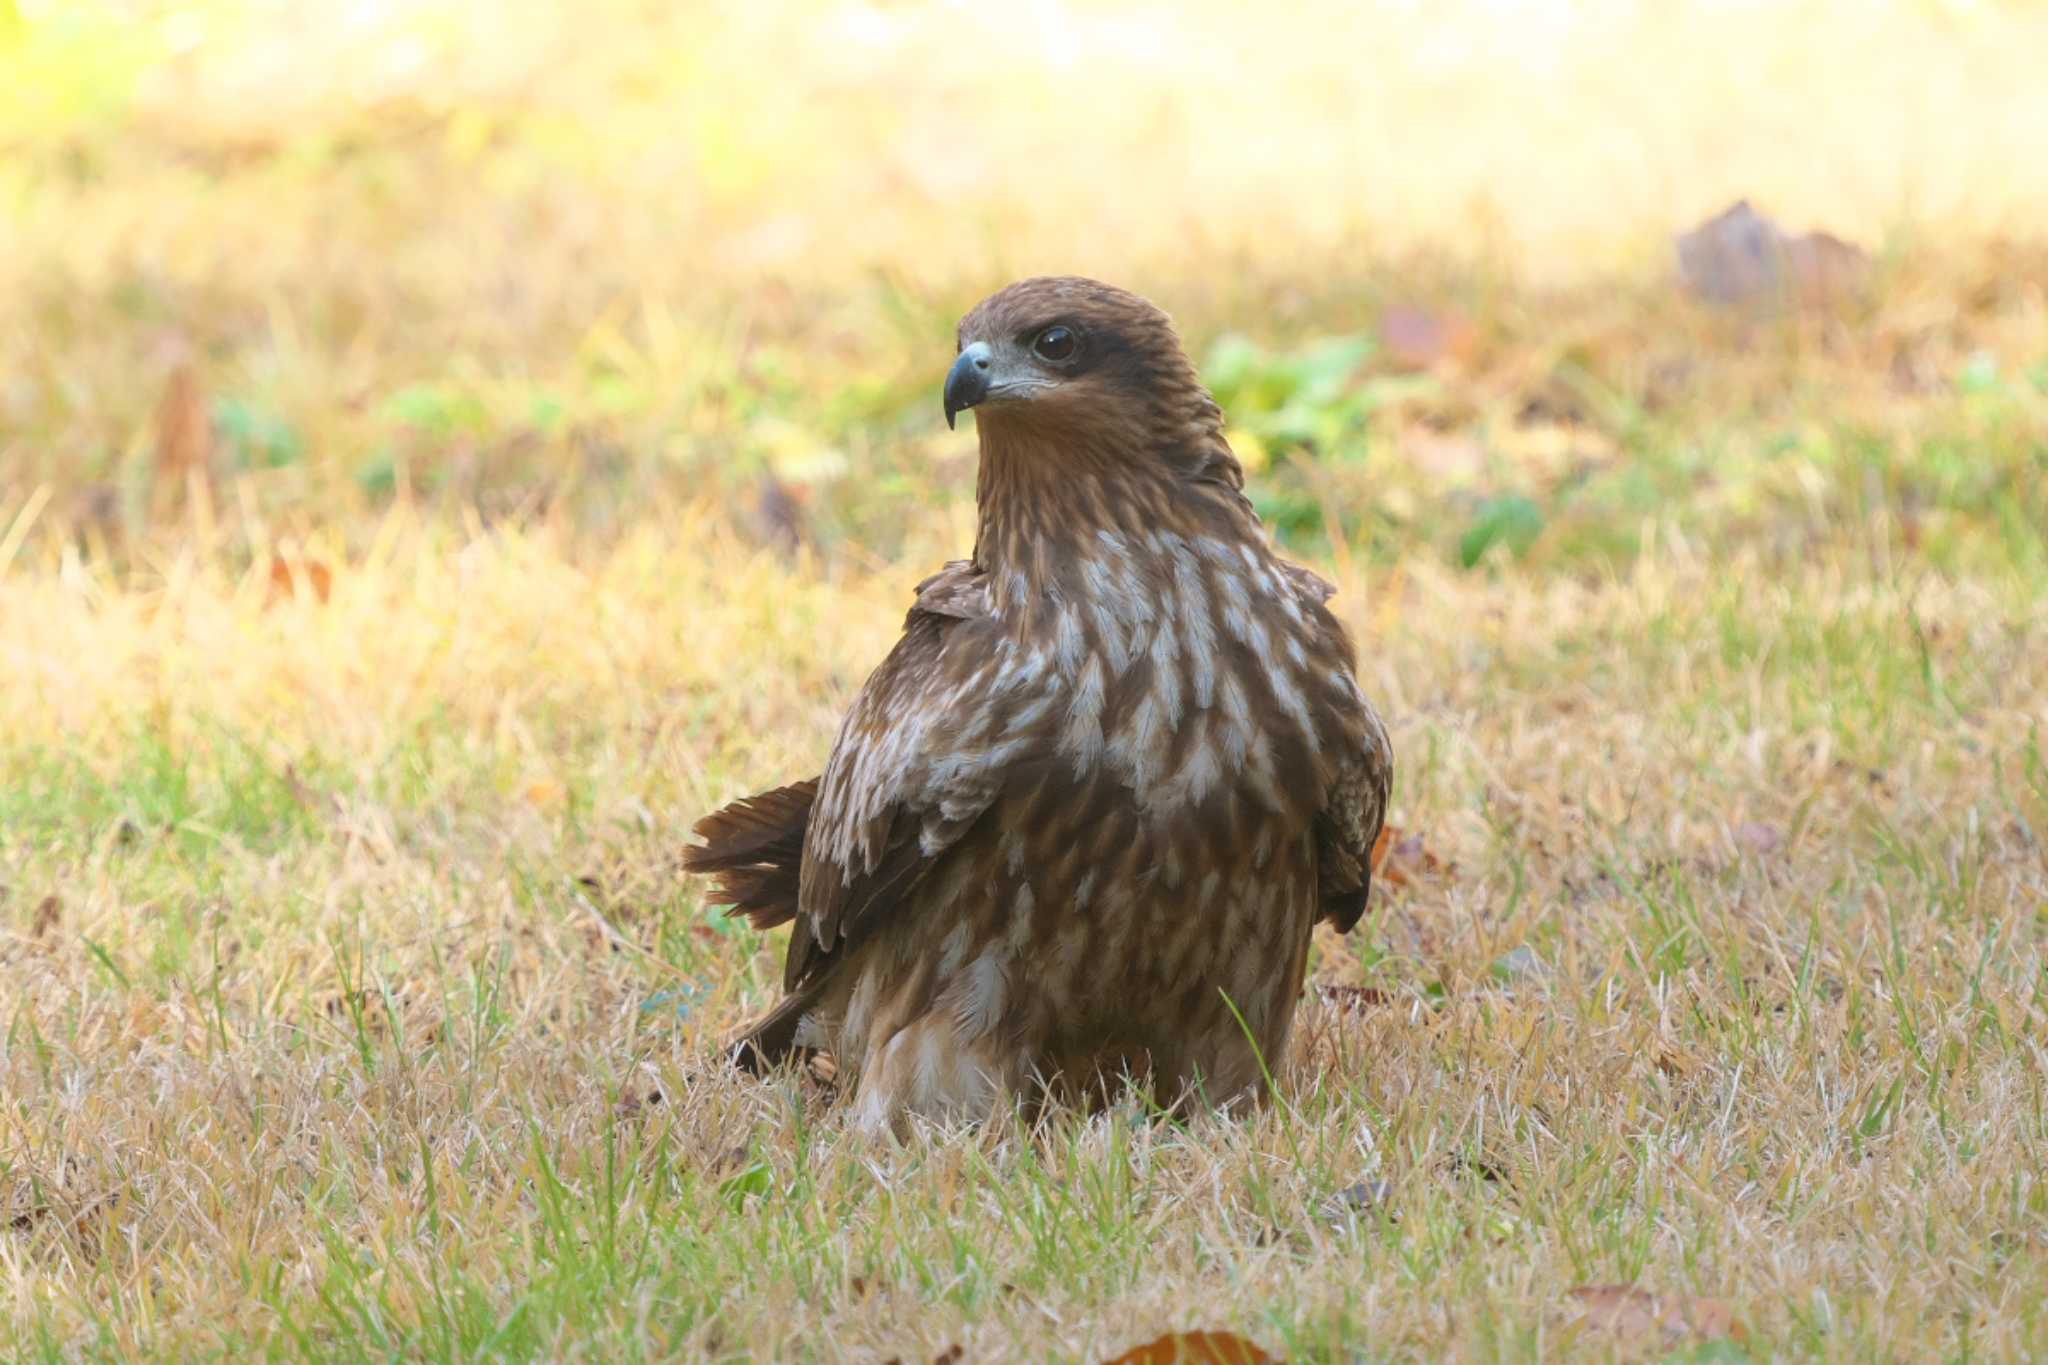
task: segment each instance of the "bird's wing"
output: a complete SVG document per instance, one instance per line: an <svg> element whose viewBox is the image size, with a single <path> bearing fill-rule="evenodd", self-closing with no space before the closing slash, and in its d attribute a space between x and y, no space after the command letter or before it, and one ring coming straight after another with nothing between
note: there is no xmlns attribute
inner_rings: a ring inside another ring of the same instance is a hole
<svg viewBox="0 0 2048 1365"><path fill-rule="evenodd" d="M704 842L683 850L683 870L715 877L709 900L748 918L756 929L767 930L788 922L796 916L804 845L821 778L813 778L737 800L698 821L692 831ZM918 585L912 618L922 614L958 621L993 616L984 578L968 561L953 561Z"/></svg>
<svg viewBox="0 0 2048 1365"><path fill-rule="evenodd" d="M1390 795L1393 751L1385 727L1357 685L1351 664L1352 650L1339 625L1323 605L1336 591L1333 585L1307 569L1283 561L1282 570L1310 615L1323 623L1345 665L1334 676L1340 688L1330 703L1331 744L1337 754L1314 825L1318 852L1320 917L1329 920L1339 932L1349 932L1361 917L1369 897L1373 850L1382 827Z"/></svg>
<svg viewBox="0 0 2048 1365"><path fill-rule="evenodd" d="M866 682L843 724L819 784L805 836L796 924L785 972L785 988L794 990L903 897L991 805L1016 764L1042 742L1028 702L1043 683L1037 671L1021 667L997 623L980 572L958 561L923 583L896 647Z"/></svg>
<svg viewBox="0 0 2048 1365"><path fill-rule="evenodd" d="M1320 917L1328 919L1340 933L1351 931L1363 913L1370 893L1372 852L1382 827L1390 790L1391 762L1385 732L1368 708L1364 714L1372 721L1361 740L1340 763L1315 823L1318 849Z"/></svg>

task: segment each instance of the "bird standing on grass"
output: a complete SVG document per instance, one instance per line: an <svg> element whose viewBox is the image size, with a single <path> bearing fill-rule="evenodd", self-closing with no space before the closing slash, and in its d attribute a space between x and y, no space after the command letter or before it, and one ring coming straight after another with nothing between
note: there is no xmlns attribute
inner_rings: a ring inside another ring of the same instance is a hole
<svg viewBox="0 0 2048 1365"><path fill-rule="evenodd" d="M908 1117L983 1118L1005 1097L1085 1099L1135 1077L1165 1106L1259 1096L1287 1041L1315 921L1348 931L1363 912L1392 773L1389 737L1356 681L1352 644L1325 604L1333 587L1272 553L1249 502L1221 420L1163 312L1131 293L1083 278L1033 278L999 291L965 316L943 395L947 420L974 408L980 435L975 551L920 584L900 640L854 700L821 776L736 802L700 821L686 867L718 876L716 896L762 929L793 921L782 1002L738 1040L735 1059L757 1070L818 1049L833 1055L861 1128L900 1131Z"/></svg>

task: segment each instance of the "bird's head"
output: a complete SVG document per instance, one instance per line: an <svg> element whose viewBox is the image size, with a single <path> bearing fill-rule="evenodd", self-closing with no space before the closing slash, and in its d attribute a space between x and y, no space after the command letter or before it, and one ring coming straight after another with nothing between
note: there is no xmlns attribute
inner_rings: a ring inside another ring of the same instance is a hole
<svg viewBox="0 0 2048 1365"><path fill-rule="evenodd" d="M1148 445L1184 426L1191 417L1216 413L1164 312L1133 293L1086 278L1041 276L1012 284L983 301L967 314L958 328L958 355L944 386L944 409L950 427L961 410L976 409L985 437L992 428L1049 435L1115 423L1129 427L1126 435Z"/></svg>

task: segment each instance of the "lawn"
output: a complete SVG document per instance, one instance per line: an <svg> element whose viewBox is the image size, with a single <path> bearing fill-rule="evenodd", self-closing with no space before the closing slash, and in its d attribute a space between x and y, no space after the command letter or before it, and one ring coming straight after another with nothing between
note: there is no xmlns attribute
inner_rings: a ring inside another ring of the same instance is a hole
<svg viewBox="0 0 2048 1365"><path fill-rule="evenodd" d="M1283 16L1233 43L1128 5L1088 19L1048 5L1016 43L981 9L812 5L769 16L628 6L0 4L0 1355L10 1359L1106 1359L1168 1331L1231 1330L1281 1359L2021 1359L2048 1345L2048 246L2038 154L2048 16L2036 5L1708 8L1564 21L1548 5ZM1124 1108L877 1143L843 1129L827 1073L746 1079L719 1066L717 1043L778 993L781 939L722 918L677 868L692 820L730 797L816 771L852 692L894 639L916 581L971 542L974 438L938 412L957 314L1009 276L1078 268L1137 286L1171 310L1227 410L1262 513L1288 552L1331 578L1398 756L1390 858L1357 932L1319 935L1277 1102L1249 1120L1169 1122ZM1823 225L1868 251L1853 287L1819 300L1711 305L1678 283L1670 235L1745 193L1794 231ZM1349 51L1406 54L1357 82Z"/></svg>

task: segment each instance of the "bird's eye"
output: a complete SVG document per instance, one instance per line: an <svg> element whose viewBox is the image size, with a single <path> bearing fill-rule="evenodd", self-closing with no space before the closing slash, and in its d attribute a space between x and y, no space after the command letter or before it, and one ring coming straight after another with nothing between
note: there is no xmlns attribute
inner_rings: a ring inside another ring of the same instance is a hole
<svg viewBox="0 0 2048 1365"><path fill-rule="evenodd" d="M1077 348L1078 340L1073 330L1065 325L1054 325L1040 332L1032 343L1032 349L1039 358L1054 363L1063 362L1072 358Z"/></svg>

